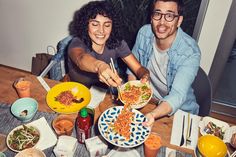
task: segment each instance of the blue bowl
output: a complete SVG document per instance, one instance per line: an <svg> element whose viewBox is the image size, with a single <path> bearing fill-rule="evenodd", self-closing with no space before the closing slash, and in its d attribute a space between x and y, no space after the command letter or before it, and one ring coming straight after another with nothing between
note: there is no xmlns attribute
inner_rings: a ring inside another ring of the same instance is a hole
<svg viewBox="0 0 236 157"><path fill-rule="evenodd" d="M27 122L31 120L34 116L36 113L38 109L38 103L35 99L31 98L21 98L17 100L12 104L11 109L11 113L19 120L23 122Z"/></svg>

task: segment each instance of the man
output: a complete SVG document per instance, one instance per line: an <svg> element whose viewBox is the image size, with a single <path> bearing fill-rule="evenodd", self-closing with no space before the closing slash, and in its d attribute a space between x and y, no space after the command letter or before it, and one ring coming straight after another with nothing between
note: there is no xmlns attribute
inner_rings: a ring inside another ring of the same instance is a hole
<svg viewBox="0 0 236 157"><path fill-rule="evenodd" d="M200 50L195 40L185 33L180 27L183 20L183 4L181 0L154 0L152 7L151 24L145 25L139 30L134 47L132 51L141 64L150 71L150 81L153 91L154 98L159 99L158 105L154 110L146 115L148 119L147 126L152 125L155 119L161 117L174 114L179 109L195 114L198 114L199 108L195 98L191 84L193 83L199 67L201 54L200 55ZM137 79L131 71L127 70L129 80Z"/></svg>

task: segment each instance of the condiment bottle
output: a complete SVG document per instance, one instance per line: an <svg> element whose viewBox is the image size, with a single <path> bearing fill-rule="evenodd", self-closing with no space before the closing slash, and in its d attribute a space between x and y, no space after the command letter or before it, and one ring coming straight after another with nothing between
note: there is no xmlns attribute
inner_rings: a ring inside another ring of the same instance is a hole
<svg viewBox="0 0 236 157"><path fill-rule="evenodd" d="M77 124L76 128L77 130L77 136L78 142L83 144L85 141L85 139L87 139L91 137L91 119L88 113L86 108L82 108L78 114L76 125Z"/></svg>

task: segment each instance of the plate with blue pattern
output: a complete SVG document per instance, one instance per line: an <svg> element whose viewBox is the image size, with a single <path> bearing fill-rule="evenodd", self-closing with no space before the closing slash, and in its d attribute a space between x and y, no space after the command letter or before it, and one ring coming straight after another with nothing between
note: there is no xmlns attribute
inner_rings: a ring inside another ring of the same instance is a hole
<svg viewBox="0 0 236 157"><path fill-rule="evenodd" d="M131 134L129 139L127 141L125 137L124 137L119 134L115 131L113 126L118 116L121 112L123 108L123 106L114 106L116 107L107 108L109 109L105 110L99 118L98 124L98 128L102 136L109 142L114 145L119 146L117 147L130 148L135 147L141 144L146 140L149 135L151 131L151 127L146 127L141 124L146 121L147 121L145 116L142 113L135 109L131 109L134 114L130 127Z"/></svg>

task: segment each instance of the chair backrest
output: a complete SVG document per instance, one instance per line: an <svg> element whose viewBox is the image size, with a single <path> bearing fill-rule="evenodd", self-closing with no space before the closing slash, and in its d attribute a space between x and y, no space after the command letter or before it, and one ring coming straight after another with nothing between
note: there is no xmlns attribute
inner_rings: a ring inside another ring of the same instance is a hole
<svg viewBox="0 0 236 157"><path fill-rule="evenodd" d="M207 74L204 71L201 67L200 67L198 71L197 75L192 85L193 89L194 89L194 93L196 97L196 100L199 105L199 116L208 116L210 112L211 108L212 100L212 90L210 81Z"/></svg>
<svg viewBox="0 0 236 157"><path fill-rule="evenodd" d="M67 52L68 46L71 41L73 37L71 36L67 36L67 37L59 41L57 45L57 53L52 57L51 64L48 65L48 67L46 67L44 73L43 71L44 76L49 70L50 76L49 74L50 79L57 80L61 80L67 72L67 67L65 62L67 61Z"/></svg>

